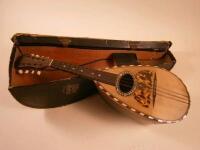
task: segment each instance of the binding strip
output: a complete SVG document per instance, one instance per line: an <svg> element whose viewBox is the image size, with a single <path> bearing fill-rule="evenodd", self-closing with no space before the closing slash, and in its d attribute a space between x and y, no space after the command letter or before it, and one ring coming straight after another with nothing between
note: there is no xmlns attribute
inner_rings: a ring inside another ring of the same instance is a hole
<svg viewBox="0 0 200 150"><path fill-rule="evenodd" d="M131 107L130 107L126 104L121 101L115 97L107 91L96 81L95 82L99 89L101 89L102 92L107 95L116 103L120 105L120 106L125 108L132 112L133 112L141 116L148 118L148 119L156 121L160 123L169 123L167 124L175 123L182 120L186 118L188 111L186 113L183 117L175 121L161 120L163 119L156 118L145 114ZM141 67L145 66L147 67L151 65L129 65L126 67L131 66L129 67L137 66ZM108 67L105 69L102 70L106 70L114 68L120 67L122 66L115 66L108 68ZM166 70L165 68L161 68L157 66L150 66L152 67L159 68L165 70ZM182 80L174 74L180 81ZM189 107L190 107L189 105L188 109L189 111ZM190 105L190 100L189 103ZM187 91L187 88L186 89Z"/></svg>

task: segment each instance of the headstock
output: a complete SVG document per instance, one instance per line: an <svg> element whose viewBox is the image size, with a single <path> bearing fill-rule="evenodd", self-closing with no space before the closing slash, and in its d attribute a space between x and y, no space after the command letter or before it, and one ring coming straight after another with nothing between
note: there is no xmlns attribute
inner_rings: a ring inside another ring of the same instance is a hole
<svg viewBox="0 0 200 150"><path fill-rule="evenodd" d="M54 60L48 58L48 57L41 56L33 54L27 54L22 56L17 60L16 65L17 70L18 68L18 73L21 74L30 74L28 73L32 74L36 73L38 75L42 74L40 70L44 69L50 66L52 61ZM39 71L36 71L37 70Z"/></svg>

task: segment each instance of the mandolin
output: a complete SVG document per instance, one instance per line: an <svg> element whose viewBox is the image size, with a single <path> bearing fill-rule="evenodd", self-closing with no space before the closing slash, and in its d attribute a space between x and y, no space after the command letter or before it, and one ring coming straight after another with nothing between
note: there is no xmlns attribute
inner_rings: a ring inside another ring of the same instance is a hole
<svg viewBox="0 0 200 150"><path fill-rule="evenodd" d="M149 119L157 121L161 123L173 123L182 119L185 118L188 112L190 104L190 99L189 94L186 87L182 81L174 74L164 69L158 67L148 66L142 66L140 65L136 66L132 65L128 66L115 66L111 68L106 68L103 70L93 69L86 67L70 64L54 59L46 57L33 54L25 54L20 57L16 62L16 67L18 70L18 74L25 75L29 73L33 74L35 72L40 76L42 70L52 69L56 69L75 74L80 75L80 76L94 81L98 89L103 97L109 102L116 106L121 108L127 112L132 113L136 113Z"/></svg>

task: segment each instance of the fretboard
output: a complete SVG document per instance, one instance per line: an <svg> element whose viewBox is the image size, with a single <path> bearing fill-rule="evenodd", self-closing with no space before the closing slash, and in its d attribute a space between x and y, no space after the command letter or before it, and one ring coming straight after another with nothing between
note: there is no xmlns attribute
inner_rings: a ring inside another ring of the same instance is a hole
<svg viewBox="0 0 200 150"><path fill-rule="evenodd" d="M69 64L67 63L55 60L52 60L52 62L50 66L56 69L58 69L64 71L73 73L79 75L88 79L99 81L107 84L114 85L115 85L117 77L117 75L112 73L107 72L93 69L81 66Z"/></svg>

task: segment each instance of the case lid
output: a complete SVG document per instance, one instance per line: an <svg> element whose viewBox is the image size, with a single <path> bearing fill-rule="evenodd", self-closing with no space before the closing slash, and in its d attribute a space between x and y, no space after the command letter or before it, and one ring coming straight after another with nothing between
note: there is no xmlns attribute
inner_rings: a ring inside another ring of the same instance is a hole
<svg viewBox="0 0 200 150"><path fill-rule="evenodd" d="M35 46L48 46L67 47L76 48L103 49L117 49L136 50L144 50L149 51L147 50L154 51L166 51L171 47L172 43L171 41L134 41L116 40L104 39L84 38L67 37L57 36L51 36L45 35L29 34L17 33L12 37L12 41L17 45L24 46L30 46L28 45Z"/></svg>

